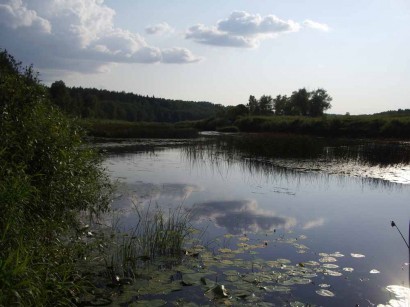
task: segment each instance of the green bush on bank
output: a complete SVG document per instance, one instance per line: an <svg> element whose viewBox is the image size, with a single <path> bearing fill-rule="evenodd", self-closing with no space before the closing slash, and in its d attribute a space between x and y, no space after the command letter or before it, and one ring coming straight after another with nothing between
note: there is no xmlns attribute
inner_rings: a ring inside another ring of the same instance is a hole
<svg viewBox="0 0 410 307"><path fill-rule="evenodd" d="M410 117L400 117L371 115L361 116L337 116L326 116L314 118L310 117L294 116L250 116L238 118L234 123L242 132L279 132L316 135L330 137L366 137L375 138L379 137L394 138L409 138L410 134Z"/></svg>
<svg viewBox="0 0 410 307"><path fill-rule="evenodd" d="M0 51L0 245L0 306L21 305L25 306L62 305L71 305L74 299L81 292L83 280L75 267L75 262L78 257L77 243L69 238L69 232L77 226L79 211L85 211L97 214L107 208L110 187L108 179L99 165L99 157L92 151L82 146L82 133L74 122L64 116L49 102L46 89L41 85L31 67L24 68L5 51Z"/></svg>

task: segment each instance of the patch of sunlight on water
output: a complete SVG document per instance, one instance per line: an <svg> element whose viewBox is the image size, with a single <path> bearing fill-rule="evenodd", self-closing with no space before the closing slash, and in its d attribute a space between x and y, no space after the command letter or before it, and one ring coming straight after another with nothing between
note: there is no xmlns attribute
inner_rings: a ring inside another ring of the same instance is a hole
<svg viewBox="0 0 410 307"><path fill-rule="evenodd" d="M378 307L406 307L410 306L410 288L402 286L396 285L390 285L386 287L386 289L394 298L390 299L388 303L384 305L385 304L380 304L376 306Z"/></svg>
<svg viewBox="0 0 410 307"><path fill-rule="evenodd" d="M273 162L276 166L289 168L309 172L323 172L331 174L337 174L357 177L383 180L395 183L406 184L410 184L410 165L397 165L384 167L378 166L371 166L353 162L347 162L341 163L337 161L331 161L287 160L282 160L278 159Z"/></svg>

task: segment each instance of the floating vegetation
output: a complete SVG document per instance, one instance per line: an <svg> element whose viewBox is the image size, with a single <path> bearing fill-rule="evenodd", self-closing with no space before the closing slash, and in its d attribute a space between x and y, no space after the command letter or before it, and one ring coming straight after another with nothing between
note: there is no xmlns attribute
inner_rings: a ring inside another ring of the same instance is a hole
<svg viewBox="0 0 410 307"><path fill-rule="evenodd" d="M345 267L344 266L343 271L349 272L353 272L354 270L354 268L349 267Z"/></svg>
<svg viewBox="0 0 410 307"><path fill-rule="evenodd" d="M354 253L351 253L351 257L356 258L364 258L365 256L366 255Z"/></svg>
<svg viewBox="0 0 410 307"><path fill-rule="evenodd" d="M334 297L335 295L332 291L324 289L318 289L320 290L316 290L316 293L321 296L328 297Z"/></svg>
<svg viewBox="0 0 410 307"><path fill-rule="evenodd" d="M339 268L339 266L335 264L326 263L321 266L328 269L334 269Z"/></svg>
<svg viewBox="0 0 410 307"><path fill-rule="evenodd" d="M325 263L323 262L336 262L337 260L336 258L328 256L326 256L321 258L320 257L319 262Z"/></svg>
<svg viewBox="0 0 410 307"><path fill-rule="evenodd" d="M336 277L344 275L341 273L336 271L325 269L324 272L325 275L334 276Z"/></svg>

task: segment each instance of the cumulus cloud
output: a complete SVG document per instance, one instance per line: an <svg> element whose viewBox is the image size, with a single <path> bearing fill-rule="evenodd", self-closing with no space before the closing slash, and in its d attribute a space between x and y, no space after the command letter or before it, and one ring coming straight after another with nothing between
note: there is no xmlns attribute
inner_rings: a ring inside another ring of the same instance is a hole
<svg viewBox="0 0 410 307"><path fill-rule="evenodd" d="M317 22L307 19L303 22L303 24L304 26L310 28L326 32L330 31L330 27L326 24Z"/></svg>
<svg viewBox="0 0 410 307"><path fill-rule="evenodd" d="M0 24L3 26L7 26L13 29L16 29L20 27L34 27L38 31L45 32L49 33L51 30L51 26L48 20L45 19L38 16L36 11L31 10L24 6L21 0L13 0L4 4L0 4Z"/></svg>
<svg viewBox="0 0 410 307"><path fill-rule="evenodd" d="M258 46L262 40L275 37L283 33L295 32L299 31L301 27L297 22L290 20L283 20L273 15L268 15L264 17L258 14L252 14L242 11L234 11L228 18L221 20L214 26L209 27L201 24L196 25L189 28L186 33L186 38L191 39L197 43L220 46L247 48L254 48Z"/></svg>
<svg viewBox="0 0 410 307"><path fill-rule="evenodd" d="M197 57L193 55L191 51L185 48L181 48L173 47L175 48L163 49L162 52L162 61L165 63L191 63L200 61L202 58Z"/></svg>
<svg viewBox="0 0 410 307"><path fill-rule="evenodd" d="M154 25L151 25L145 28L145 32L148 34L153 35L162 35L162 34L174 32L174 30L168 23L164 22Z"/></svg>
<svg viewBox="0 0 410 307"><path fill-rule="evenodd" d="M192 63L201 60L185 48L174 48L162 49L149 45L141 35L115 26L114 21L115 11L107 6L100 0L91 0L87 1L79 0L3 0L0 6L0 39L3 48L8 48L17 58L33 63L39 68L84 72L99 72L106 69L112 63Z"/></svg>

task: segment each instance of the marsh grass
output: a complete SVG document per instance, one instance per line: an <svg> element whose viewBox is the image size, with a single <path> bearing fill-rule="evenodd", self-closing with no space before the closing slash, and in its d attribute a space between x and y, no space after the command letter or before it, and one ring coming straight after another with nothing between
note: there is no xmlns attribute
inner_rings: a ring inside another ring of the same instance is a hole
<svg viewBox="0 0 410 307"><path fill-rule="evenodd" d="M184 255L187 242L195 231L191 224L191 213L181 206L166 211L158 206L150 207L143 209L135 205L134 209L138 218L136 225L131 230L126 233L116 230L112 238L112 242L108 248L106 256L106 266L110 277L115 279L115 276L136 278L139 272L157 260L173 263L179 263Z"/></svg>
<svg viewBox="0 0 410 307"><path fill-rule="evenodd" d="M198 136L198 131L192 127L187 127L166 123L133 122L106 120L82 120L81 124L90 136L96 137L115 138L170 138L174 139L189 138L194 138Z"/></svg>

